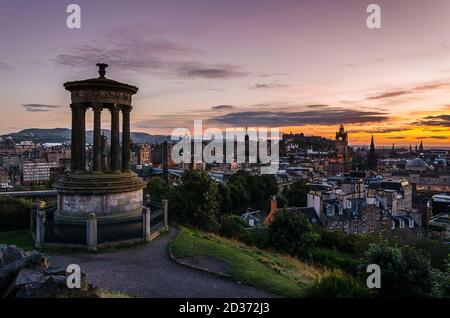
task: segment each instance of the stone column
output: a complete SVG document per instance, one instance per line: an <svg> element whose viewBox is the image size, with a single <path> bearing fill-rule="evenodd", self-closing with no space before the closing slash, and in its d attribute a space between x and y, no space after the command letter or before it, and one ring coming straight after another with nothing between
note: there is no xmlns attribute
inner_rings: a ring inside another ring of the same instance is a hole
<svg viewBox="0 0 450 318"><path fill-rule="evenodd" d="M95 213L92 213L88 215L87 224L87 247L89 251L93 251L97 250L97 222Z"/></svg>
<svg viewBox="0 0 450 318"><path fill-rule="evenodd" d="M123 106L122 109L123 119L122 117L123 122L122 137L122 168L123 172L129 172L131 167L130 165L131 147L131 141L130 122L130 118L131 106Z"/></svg>
<svg viewBox="0 0 450 318"><path fill-rule="evenodd" d="M121 172L120 165L120 153L119 130L119 107L116 105L112 105L110 109L111 115L111 170L114 172Z"/></svg>
<svg viewBox="0 0 450 318"><path fill-rule="evenodd" d="M71 104L72 112L72 130L71 153L71 166L73 171L84 171L86 162L85 159L85 112L86 110L83 104Z"/></svg>
<svg viewBox="0 0 450 318"><path fill-rule="evenodd" d="M85 121L85 117L86 109L83 105L79 110L79 124L80 122L79 132L81 141L80 150L80 169L81 171L85 171L86 167L86 136Z"/></svg>
<svg viewBox="0 0 450 318"><path fill-rule="evenodd" d="M71 104L72 118L71 140L71 167L72 171L78 170L78 163L79 165L78 158L78 148L77 144L79 143L79 139L77 133L78 129L77 112L77 105L73 104Z"/></svg>
<svg viewBox="0 0 450 318"><path fill-rule="evenodd" d="M100 172L102 169L102 147L101 142L102 144L101 131L101 119L102 105L100 104L95 104L94 106L93 104L94 118L94 125L93 148L93 171L96 172Z"/></svg>

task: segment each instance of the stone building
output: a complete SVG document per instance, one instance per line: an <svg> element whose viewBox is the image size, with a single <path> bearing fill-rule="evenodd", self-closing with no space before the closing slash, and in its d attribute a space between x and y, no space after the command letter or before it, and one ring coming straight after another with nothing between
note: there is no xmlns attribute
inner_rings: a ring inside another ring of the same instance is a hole
<svg viewBox="0 0 450 318"><path fill-rule="evenodd" d="M133 145L133 149L134 155L136 159L136 164L141 165L148 165L152 164L152 156L151 147L150 145L146 143L147 144L137 144Z"/></svg>
<svg viewBox="0 0 450 318"><path fill-rule="evenodd" d="M339 188L318 190L312 191L308 194L308 209L297 209L299 213L304 213L312 223L322 226L331 231L342 231L347 234L366 233L376 233L385 231L402 230L417 230L421 225L421 215L412 209L412 188L406 180L402 181L387 181L376 184L370 184L367 190L362 179L350 178L343 181ZM315 210L316 216L311 215L311 208Z"/></svg>
<svg viewBox="0 0 450 318"><path fill-rule="evenodd" d="M419 158L415 158L415 159L408 161L405 165L404 169L400 169L392 171L391 174L393 178L403 178L408 180L414 187L417 193L427 194L450 193L450 171L444 170L438 170L433 166L428 165L425 161Z"/></svg>
<svg viewBox="0 0 450 318"><path fill-rule="evenodd" d="M57 162L35 161L27 161L22 163L22 184L26 185L39 184L43 184L49 182L51 179L51 169L59 167Z"/></svg>
<svg viewBox="0 0 450 318"><path fill-rule="evenodd" d="M329 158L329 171L331 175L335 175L339 173L349 173L352 168L352 151L348 144L348 134L345 130L343 124L341 124L338 132L336 132L335 145L335 151L334 155Z"/></svg>
<svg viewBox="0 0 450 318"><path fill-rule="evenodd" d="M163 159L164 149L164 143L157 143L159 144L154 144L151 150L151 160L154 165L158 166L162 166L164 161ZM173 160L171 155L174 144L170 143L167 143L167 161L168 167L172 167L174 164Z"/></svg>

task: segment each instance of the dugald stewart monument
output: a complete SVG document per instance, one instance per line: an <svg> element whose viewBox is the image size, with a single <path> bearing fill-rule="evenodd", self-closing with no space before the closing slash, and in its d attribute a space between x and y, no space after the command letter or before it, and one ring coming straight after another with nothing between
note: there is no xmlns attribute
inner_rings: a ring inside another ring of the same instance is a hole
<svg viewBox="0 0 450 318"><path fill-rule="evenodd" d="M91 79L64 83L64 87L71 93L72 124L71 163L71 172L62 177L54 186L58 191L56 219L87 218L89 214L94 213L99 218L109 218L119 216L140 215L143 207L143 189L146 184L135 173L130 170L130 149L131 145L130 132L130 115L132 108L132 95L137 94L138 88L106 78L106 68L108 64L98 64L100 77ZM85 123L86 112L90 110L94 112L93 168L91 172L86 170ZM111 115L111 153L109 162L102 162L103 156L102 152L101 115ZM119 118L122 114L122 146L120 143Z"/></svg>

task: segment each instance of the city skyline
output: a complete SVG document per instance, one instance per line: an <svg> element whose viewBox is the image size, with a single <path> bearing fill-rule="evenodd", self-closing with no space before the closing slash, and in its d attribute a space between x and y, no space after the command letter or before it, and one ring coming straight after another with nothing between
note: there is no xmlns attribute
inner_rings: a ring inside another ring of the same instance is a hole
<svg viewBox="0 0 450 318"><path fill-rule="evenodd" d="M44 1L32 4L22 1L3 5L0 14L0 39L4 45L0 54L0 84L1 90L0 113L1 135L27 128L70 127L69 95L61 89L64 82L85 77L96 77L95 63L104 62L110 65L107 76L140 87L140 92L136 94L132 130L156 134L170 134L173 128L185 127L191 129L195 119L203 119L205 127L279 127L285 133L296 132L333 138L341 122L345 125L352 145L369 145L372 133L377 146L420 144L422 139L425 146L447 146L450 135L450 35L447 31L450 26L446 13L450 8L448 1L434 0L432 6L421 1L377 1L382 10L382 29L371 30L366 27L366 7L370 2L349 0L339 4L332 1L256 1L216 3L198 1L134 1L125 3L117 1L77 1L81 8L82 26L79 30L68 29L65 24L67 3ZM92 129L92 116L87 115L88 130ZM104 129L109 129L109 123L105 115Z"/></svg>

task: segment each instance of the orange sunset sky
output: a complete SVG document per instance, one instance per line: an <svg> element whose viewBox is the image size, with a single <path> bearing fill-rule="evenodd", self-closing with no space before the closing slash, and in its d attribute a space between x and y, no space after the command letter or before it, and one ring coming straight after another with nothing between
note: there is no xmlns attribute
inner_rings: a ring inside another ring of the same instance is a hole
<svg viewBox="0 0 450 318"><path fill-rule="evenodd" d="M378 146L419 144L422 139L425 146L449 146L450 130L450 0L397 0L393 1L331 0L279 0L214 1L198 0L148 1L141 0L119 1L77 1L82 10L82 27L78 30L68 29L65 24L67 3L63 1L18 1L2 2L0 13L0 134L13 132L26 128L70 127L69 95L61 85L67 81L96 77L96 62L109 63L107 77L138 86L141 91L135 96L132 117L132 130L155 134L170 134L174 128L183 127L191 128L195 119L202 119L205 127L278 127L285 132L297 132L332 137L342 121L350 134L350 143L354 145L368 144L372 133ZM382 29L368 30L366 8L369 3L378 3L382 10ZM105 111L102 127L109 128L109 119ZM93 117L88 114L88 130Z"/></svg>

